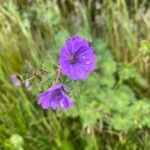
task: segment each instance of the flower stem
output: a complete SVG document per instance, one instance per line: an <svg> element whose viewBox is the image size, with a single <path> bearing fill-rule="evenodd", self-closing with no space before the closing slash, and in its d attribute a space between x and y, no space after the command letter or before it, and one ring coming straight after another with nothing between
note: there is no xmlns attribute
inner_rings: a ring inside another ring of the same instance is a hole
<svg viewBox="0 0 150 150"><path fill-rule="evenodd" d="M53 84L55 84L59 82L59 78L61 74L61 69L59 65L58 68L56 71L55 78Z"/></svg>
<svg viewBox="0 0 150 150"><path fill-rule="evenodd" d="M28 79L25 80L21 83L24 83L31 80L36 76L34 75Z"/></svg>

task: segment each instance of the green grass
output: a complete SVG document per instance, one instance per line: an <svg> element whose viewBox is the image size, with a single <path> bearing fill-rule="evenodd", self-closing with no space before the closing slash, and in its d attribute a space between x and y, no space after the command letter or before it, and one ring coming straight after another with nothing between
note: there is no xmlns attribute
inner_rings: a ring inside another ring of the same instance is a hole
<svg viewBox="0 0 150 150"><path fill-rule="evenodd" d="M149 18L150 4L148 0L141 1L135 0L133 1L117 0L113 2L109 0L100 2L95 0L79 1L67 0L69 1L57 0L41 0L29 2L25 0L6 0L0 2L0 150L20 150L25 149L34 150L38 149L43 150L55 149L68 150L80 149L91 150L146 150L150 149L150 135L149 131L150 123L150 89L149 85L150 81L150 23ZM31 74L32 70L41 68L46 61L53 62L57 61L58 48L61 47L64 41L67 36L76 33L82 35L94 46L97 57L97 69L89 77L85 82L70 83L73 88L71 95L76 105L65 112L60 111L42 110L37 104L36 91L41 89L33 89L33 92L24 88L16 88L10 81L10 75L14 72Z"/></svg>

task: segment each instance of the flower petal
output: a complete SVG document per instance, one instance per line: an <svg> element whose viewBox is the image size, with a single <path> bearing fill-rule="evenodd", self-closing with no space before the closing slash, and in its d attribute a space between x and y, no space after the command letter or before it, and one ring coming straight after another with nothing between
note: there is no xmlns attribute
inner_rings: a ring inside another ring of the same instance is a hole
<svg viewBox="0 0 150 150"><path fill-rule="evenodd" d="M50 106L50 102L48 96L47 98L43 100L42 104L42 108L45 109L46 109Z"/></svg>
<svg viewBox="0 0 150 150"><path fill-rule="evenodd" d="M70 54L69 50L67 49L69 48L63 47L59 49L59 55L62 57L66 57L67 58Z"/></svg>
<svg viewBox="0 0 150 150"><path fill-rule="evenodd" d="M73 104L73 103L70 99L64 98L60 101L60 106L62 109L66 109L72 106Z"/></svg>
<svg viewBox="0 0 150 150"><path fill-rule="evenodd" d="M76 72L74 78L73 77L74 80L81 79L83 80L86 79L87 75L86 71L82 68L81 68L80 64L76 64L75 66L74 64L74 71Z"/></svg>
<svg viewBox="0 0 150 150"><path fill-rule="evenodd" d="M50 107L54 110L59 106L59 102L58 101L52 100L50 103Z"/></svg>
<svg viewBox="0 0 150 150"><path fill-rule="evenodd" d="M93 47L84 47L83 49L82 46L76 53L78 56L84 56L89 54L93 54L94 48ZM82 49L81 48L82 48Z"/></svg>
<svg viewBox="0 0 150 150"><path fill-rule="evenodd" d="M83 56L85 55L79 56L79 61L84 64L88 64L86 65L94 63L95 59L96 59L96 55L94 54L90 54L88 55L87 55Z"/></svg>

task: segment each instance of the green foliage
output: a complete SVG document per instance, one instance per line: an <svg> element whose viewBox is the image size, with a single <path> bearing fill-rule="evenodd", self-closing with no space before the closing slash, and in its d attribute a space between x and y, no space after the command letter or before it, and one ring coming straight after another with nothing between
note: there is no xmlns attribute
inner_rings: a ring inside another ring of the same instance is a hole
<svg viewBox="0 0 150 150"><path fill-rule="evenodd" d="M148 40L145 40L141 41L139 50L143 55L147 55L150 54L150 42Z"/></svg>
<svg viewBox="0 0 150 150"><path fill-rule="evenodd" d="M89 76L89 77L86 81L82 81L77 87L80 93L75 99L76 104L80 110L80 114L79 115L83 121L84 126L88 125L87 126L95 124L98 120L102 120L103 122L109 124L113 128L117 130L127 130L132 128L136 128L144 125L143 123L143 119L145 116L142 109L137 111L133 110L138 106L136 105L141 105L139 102L144 100L139 100L135 95L134 91L127 85L115 80L115 76L119 71L119 76L122 80L126 80L131 79L137 75L137 71L136 73L134 69L126 68L122 68L122 70L116 68L116 63L109 49L105 46L100 45L105 45L102 40L97 40L94 46L98 55L102 57L98 60L97 58L97 70ZM150 102L147 99L145 104L145 112L149 113ZM150 123L147 116L144 120ZM139 118L139 113L144 116ZM96 71L100 69L102 70L100 72Z"/></svg>
<svg viewBox="0 0 150 150"><path fill-rule="evenodd" d="M22 146L23 144L23 140L21 136L17 135L12 135L10 139L10 143L13 145L14 149L19 150L23 150Z"/></svg>
<svg viewBox="0 0 150 150"><path fill-rule="evenodd" d="M120 68L119 75L122 80L126 80L133 79L137 74L136 69L132 66L121 66Z"/></svg>

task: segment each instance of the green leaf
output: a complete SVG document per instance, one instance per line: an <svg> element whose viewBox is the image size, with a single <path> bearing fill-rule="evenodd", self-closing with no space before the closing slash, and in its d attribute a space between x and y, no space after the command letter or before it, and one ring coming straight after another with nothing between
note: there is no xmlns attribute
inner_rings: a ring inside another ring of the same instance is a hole
<svg viewBox="0 0 150 150"><path fill-rule="evenodd" d="M97 120L101 118L101 115L99 111L98 112L97 103L94 101L92 101L89 105L89 107L85 107L81 109L80 110L80 115L82 119L84 125L86 126L90 125L94 125L97 121Z"/></svg>
<svg viewBox="0 0 150 150"><path fill-rule="evenodd" d="M111 118L111 125L114 129L119 130L125 130L125 131L129 129L133 126L133 123L132 118L127 118L126 116L117 114L115 115Z"/></svg>
<svg viewBox="0 0 150 150"><path fill-rule="evenodd" d="M23 150L22 145L23 147L23 139L20 135L16 134L15 134L11 136L10 141L13 146L15 150Z"/></svg>
<svg viewBox="0 0 150 150"><path fill-rule="evenodd" d="M126 80L130 79L135 77L137 73L135 68L131 66L121 66L119 71L119 75L121 79Z"/></svg>
<svg viewBox="0 0 150 150"><path fill-rule="evenodd" d="M139 51L140 52L144 55L146 55L150 54L150 42L147 40L143 40L140 42L140 46Z"/></svg>

